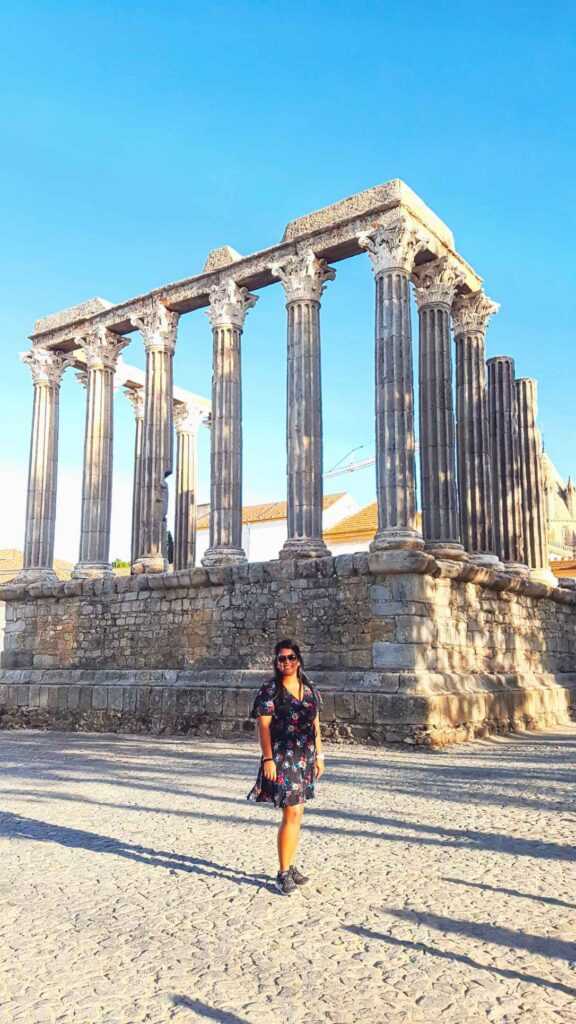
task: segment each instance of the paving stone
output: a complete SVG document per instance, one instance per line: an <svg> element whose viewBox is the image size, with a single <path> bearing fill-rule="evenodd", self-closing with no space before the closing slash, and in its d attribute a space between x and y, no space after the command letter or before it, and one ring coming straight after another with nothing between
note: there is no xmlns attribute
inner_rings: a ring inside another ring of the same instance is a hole
<svg viewBox="0 0 576 1024"><path fill-rule="evenodd" d="M576 1019L576 971L571 968L576 877L574 768L576 726L553 732L484 740L442 753L332 745L316 800L307 805L298 864L311 873L312 883L287 900L274 893L276 811L244 800L258 767L256 742L76 733L0 732L3 797L0 813L0 983L3 1017L12 1024L145 1024L215 1020L256 1024L274 1020L286 1024L417 1024L441 1019L444 1024L567 1024Z"/></svg>

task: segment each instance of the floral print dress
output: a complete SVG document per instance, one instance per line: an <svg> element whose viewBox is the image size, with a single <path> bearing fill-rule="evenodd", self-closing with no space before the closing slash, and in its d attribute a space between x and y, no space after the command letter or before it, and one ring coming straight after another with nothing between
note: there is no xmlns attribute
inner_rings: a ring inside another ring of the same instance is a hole
<svg viewBox="0 0 576 1024"><path fill-rule="evenodd" d="M320 698L316 689L304 682L301 701L285 691L283 698L276 694L275 679L262 686L257 694L251 714L253 718L272 716L271 729L272 755L276 765L277 777L275 783L264 778L262 761L254 787L248 795L248 800L271 803L280 808L304 803L315 796L315 737L314 722L319 710Z"/></svg>

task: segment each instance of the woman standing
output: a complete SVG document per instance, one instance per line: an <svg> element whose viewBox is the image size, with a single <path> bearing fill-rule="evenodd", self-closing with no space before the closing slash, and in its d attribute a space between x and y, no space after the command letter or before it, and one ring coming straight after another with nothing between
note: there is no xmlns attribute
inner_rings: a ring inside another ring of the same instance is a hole
<svg viewBox="0 0 576 1024"><path fill-rule="evenodd" d="M303 662L298 644L291 640L283 640L275 645L274 663L274 678L262 686L255 699L251 717L257 718L262 757L256 782L247 799L259 802L269 802L282 809L282 819L278 833L279 871L275 882L281 893L287 895L309 880L293 864L299 840L304 803L314 797L315 781L324 771L319 715L320 696L303 673Z"/></svg>

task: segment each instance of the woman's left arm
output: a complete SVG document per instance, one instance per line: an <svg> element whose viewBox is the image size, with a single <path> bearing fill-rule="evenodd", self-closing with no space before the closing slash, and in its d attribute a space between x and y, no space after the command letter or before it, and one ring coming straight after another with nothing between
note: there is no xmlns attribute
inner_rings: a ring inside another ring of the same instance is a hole
<svg viewBox="0 0 576 1024"><path fill-rule="evenodd" d="M325 768L321 734L319 713L318 712L314 720L315 741L316 759L315 772L316 778L320 778L324 772Z"/></svg>

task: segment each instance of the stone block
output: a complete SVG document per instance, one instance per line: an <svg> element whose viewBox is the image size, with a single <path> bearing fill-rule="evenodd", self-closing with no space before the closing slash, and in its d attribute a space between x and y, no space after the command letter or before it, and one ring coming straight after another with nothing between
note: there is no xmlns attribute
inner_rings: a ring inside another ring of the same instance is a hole
<svg viewBox="0 0 576 1024"><path fill-rule="evenodd" d="M77 709L79 707L80 697L80 686L76 685L68 685L67 690L67 705L68 709L73 710Z"/></svg>
<svg viewBox="0 0 576 1024"><path fill-rule="evenodd" d="M148 686L138 686L136 699L137 713L143 715L148 713L150 705L150 698L151 688Z"/></svg>
<svg viewBox="0 0 576 1024"><path fill-rule="evenodd" d="M373 706L373 695L366 693L354 693L355 713L356 720L360 723L371 723L373 720L374 711Z"/></svg>
<svg viewBox="0 0 576 1024"><path fill-rule="evenodd" d="M334 693L335 716L337 720L348 722L352 721L355 717L355 705L353 693Z"/></svg>
<svg viewBox="0 0 576 1024"><path fill-rule="evenodd" d="M372 644L373 654L373 667L392 670L414 669L427 666L427 661L425 645L421 644L409 643L378 642Z"/></svg>
<svg viewBox="0 0 576 1024"><path fill-rule="evenodd" d="M39 702L39 706L45 708L49 707L49 694L51 687L44 685L40 685Z"/></svg>
<svg viewBox="0 0 576 1024"><path fill-rule="evenodd" d="M36 708L40 707L40 684L30 684L29 699L29 707ZM2 696L0 691L0 704L2 704ZM1 686L0 689L1 692Z"/></svg>
<svg viewBox="0 0 576 1024"><path fill-rule="evenodd" d="M25 684L20 684L16 686L16 706L29 706L30 700L30 690L29 685Z"/></svg>
<svg viewBox="0 0 576 1024"><path fill-rule="evenodd" d="M333 560L334 570L337 576L344 577L349 577L355 575L356 571L354 563L354 554L344 554L342 555L335 556Z"/></svg>
<svg viewBox="0 0 576 1024"><path fill-rule="evenodd" d="M80 686L79 701L79 707L81 711L89 711L92 709L93 687L90 683Z"/></svg>
<svg viewBox="0 0 576 1024"><path fill-rule="evenodd" d="M206 710L208 714L221 717L223 709L223 702L224 692L221 688L209 687L206 690Z"/></svg>
<svg viewBox="0 0 576 1024"><path fill-rule="evenodd" d="M335 703L335 695L331 693L327 693L321 692L322 704L320 714L321 720L326 721L331 721L336 718Z"/></svg>
<svg viewBox="0 0 576 1024"><path fill-rule="evenodd" d="M163 688L160 686L152 686L150 690L149 709L151 714L155 715L159 715L162 710Z"/></svg>
<svg viewBox="0 0 576 1024"><path fill-rule="evenodd" d="M252 691L247 689L239 689L237 692L237 714L240 719L249 719L253 703Z"/></svg>
<svg viewBox="0 0 576 1024"><path fill-rule="evenodd" d="M123 687L119 685L114 686L109 686L108 689L107 705L109 710L121 711L123 707Z"/></svg>
<svg viewBox="0 0 576 1024"><path fill-rule="evenodd" d="M377 694L374 697L374 721L378 724L389 724L403 723L414 725L423 725L428 721L429 713L429 701L423 698Z"/></svg>
<svg viewBox="0 0 576 1024"><path fill-rule="evenodd" d="M224 689L223 706L223 710L222 712L223 718L228 719L235 718L237 713L236 690L230 689Z"/></svg>
<svg viewBox="0 0 576 1024"><path fill-rule="evenodd" d="M437 571L437 563L432 556L422 551L390 549L392 550L379 550L368 554L368 565L371 573L375 575L418 574L431 573Z"/></svg>
<svg viewBox="0 0 576 1024"><path fill-rule="evenodd" d="M95 685L92 690L92 706L93 710L103 710L107 708L108 692L108 688L103 685Z"/></svg>

